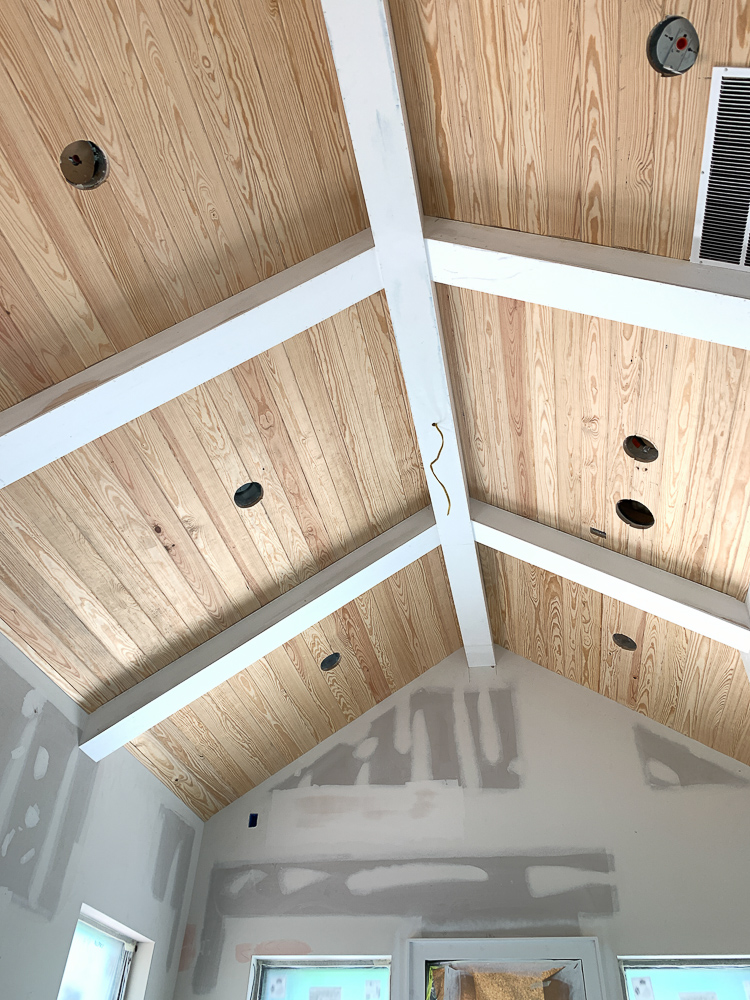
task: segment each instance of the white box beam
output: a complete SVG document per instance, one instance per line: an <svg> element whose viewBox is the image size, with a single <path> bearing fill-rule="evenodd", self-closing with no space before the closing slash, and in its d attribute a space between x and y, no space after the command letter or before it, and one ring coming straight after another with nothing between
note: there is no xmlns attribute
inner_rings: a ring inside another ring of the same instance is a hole
<svg viewBox="0 0 750 1000"><path fill-rule="evenodd" d="M0 413L0 489L118 427L254 357L382 289L382 281L369 229L304 261L13 406Z"/></svg>
<svg viewBox="0 0 750 1000"><path fill-rule="evenodd" d="M467 659L471 666L494 666L495 661L479 563L468 510L468 500L434 294L425 247L420 206L387 11L383 0L323 0L323 10L378 258L420 450L422 456ZM444 493L428 466L437 454L441 440L433 424L437 423L445 437L445 447L435 470L450 494L450 515Z"/></svg>
<svg viewBox="0 0 750 1000"><path fill-rule="evenodd" d="M425 508L377 537L142 681L93 712L85 723L80 746L93 760L98 761L222 683L435 548L440 544L432 508Z"/></svg>
<svg viewBox="0 0 750 1000"><path fill-rule="evenodd" d="M425 219L425 237L433 281L744 349L750 351L750 282L743 272L658 256L590 244L441 219Z"/></svg>
<svg viewBox="0 0 750 1000"><path fill-rule="evenodd" d="M739 650L743 653L750 653L750 612L746 604L726 595L580 538L473 499L471 509L476 541L506 554Z"/></svg>

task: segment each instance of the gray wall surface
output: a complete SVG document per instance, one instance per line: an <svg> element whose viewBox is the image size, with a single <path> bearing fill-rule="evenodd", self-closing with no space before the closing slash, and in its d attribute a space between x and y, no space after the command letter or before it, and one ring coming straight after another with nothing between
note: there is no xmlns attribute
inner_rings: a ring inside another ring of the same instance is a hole
<svg viewBox="0 0 750 1000"><path fill-rule="evenodd" d="M405 941L418 936L598 936L603 950L608 995L619 1000L616 955L748 953L747 906L750 892L750 769L512 654L499 650L498 671L469 671L458 652L206 823L175 999L244 1000L252 954L394 954L394 997L405 998ZM258 813L258 826L249 828L249 814Z"/></svg>
<svg viewBox="0 0 750 1000"><path fill-rule="evenodd" d="M0 996L5 1000L55 1000L82 902L155 941L147 994L149 1000L171 998L178 969L188 902L194 878L203 823L123 748L97 766L77 748L81 711L30 662L4 640L0 644L0 734Z"/></svg>

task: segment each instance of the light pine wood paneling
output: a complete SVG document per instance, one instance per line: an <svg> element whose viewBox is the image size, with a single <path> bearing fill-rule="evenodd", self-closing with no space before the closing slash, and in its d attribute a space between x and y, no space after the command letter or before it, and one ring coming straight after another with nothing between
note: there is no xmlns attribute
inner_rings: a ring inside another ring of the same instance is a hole
<svg viewBox="0 0 750 1000"><path fill-rule="evenodd" d="M0 137L5 154L0 189L0 372L0 407L8 406L364 229L367 220L318 0L273 4L255 0L168 2L136 0L30 0L8 0L0 10L0 98L3 108ZM111 167L108 182L94 191L79 191L68 186L59 169L59 154L69 142L85 137L99 144L108 155Z"/></svg>
<svg viewBox="0 0 750 1000"><path fill-rule="evenodd" d="M483 294L438 286L450 368L457 399L470 493L472 497L591 540L744 601L750 581L750 366L748 352ZM655 527L643 531L628 526L618 518L614 505L625 497L645 502L656 518ZM623 441L629 434L641 435L656 445L660 457L651 464L637 463L623 452ZM606 541L590 535L590 527L606 531Z"/></svg>
<svg viewBox="0 0 750 1000"><path fill-rule="evenodd" d="M432 552L337 612L129 744L131 751L202 818L206 819L434 665L462 645L440 551ZM341 663L332 671L324 674L319 667L320 660L333 650L341 652Z"/></svg>
<svg viewBox="0 0 750 1000"><path fill-rule="evenodd" d="M201 386L3 490L0 494L0 628L89 711L427 505L429 501L383 294L378 294L224 375ZM235 488L254 479L264 486L263 502L243 511L232 502ZM376 690L384 693L387 679L373 666ZM389 598L392 615L401 613L398 595ZM405 632L405 645L418 641Z"/></svg>
<svg viewBox="0 0 750 1000"><path fill-rule="evenodd" d="M689 257L712 67L750 65L750 12L745 0L682 0L671 5L658 0L512 0L497 4L479 0L394 0L390 3L424 209L426 214L683 258ZM647 64L646 43L651 27L670 14L689 16L701 36L698 64L682 78L662 78Z"/></svg>
<svg viewBox="0 0 750 1000"><path fill-rule="evenodd" d="M750 765L750 684L739 652L500 553L480 546L480 551L495 641L508 649L740 761ZM638 649L631 653L616 646L611 637L618 631L636 640Z"/></svg>

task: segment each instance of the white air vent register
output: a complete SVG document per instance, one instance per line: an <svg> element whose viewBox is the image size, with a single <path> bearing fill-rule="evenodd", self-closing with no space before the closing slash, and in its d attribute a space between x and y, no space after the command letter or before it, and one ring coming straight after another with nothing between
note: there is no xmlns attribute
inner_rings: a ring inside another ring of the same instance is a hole
<svg viewBox="0 0 750 1000"><path fill-rule="evenodd" d="M750 69L718 67L713 70L701 176L691 256L692 261L735 269L750 270Z"/></svg>

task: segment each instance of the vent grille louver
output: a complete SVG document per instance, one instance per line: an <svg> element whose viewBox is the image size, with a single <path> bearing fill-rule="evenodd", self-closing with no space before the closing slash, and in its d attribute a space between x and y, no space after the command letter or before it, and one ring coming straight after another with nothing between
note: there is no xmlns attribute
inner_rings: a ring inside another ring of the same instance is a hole
<svg viewBox="0 0 750 1000"><path fill-rule="evenodd" d="M691 260L743 270L750 267L750 70L714 70L704 152L703 165Z"/></svg>

